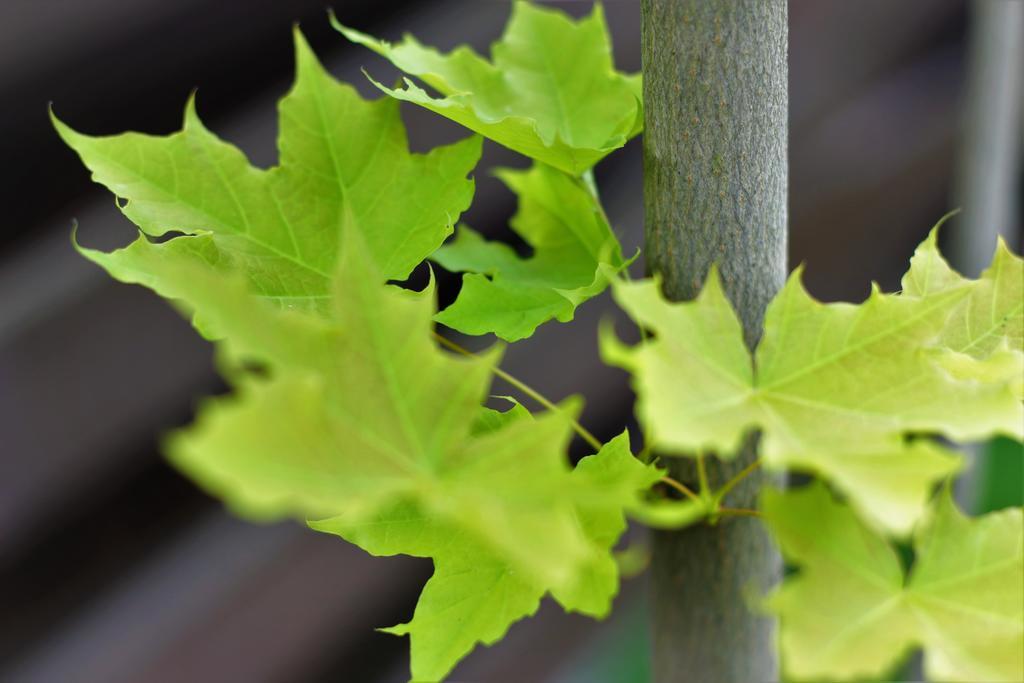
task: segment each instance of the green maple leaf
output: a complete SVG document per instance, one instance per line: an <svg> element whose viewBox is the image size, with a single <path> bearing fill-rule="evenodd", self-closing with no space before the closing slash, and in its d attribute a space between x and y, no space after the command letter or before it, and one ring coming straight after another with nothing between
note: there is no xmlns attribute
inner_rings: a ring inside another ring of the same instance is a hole
<svg viewBox="0 0 1024 683"><path fill-rule="evenodd" d="M639 76L628 76L614 70L609 36L600 4L589 17L576 22L559 12L516 1L504 36L492 46L490 62L463 45L447 55L423 46L410 35L395 46L331 21L345 37L382 55L404 72L417 77L444 96L437 100L406 78L404 89L390 89L374 81L376 86L393 97L420 105L461 124L509 148L577 176L641 131L642 123Z"/></svg>
<svg viewBox="0 0 1024 683"><path fill-rule="evenodd" d="M79 154L95 179L125 201L122 210L144 233L129 247L110 253L82 249L82 253L122 281L143 284L166 296L179 273L169 269L157 278L151 264L159 259L243 272L253 291L283 307L328 312L341 232L349 227L360 232L373 260L388 278L403 279L448 237L459 214L470 205L475 184L467 176L479 159L480 139L475 137L420 155L410 153L395 100L363 101L353 88L330 78L296 28L295 34L296 82L280 104L279 165L266 171L251 166L242 152L209 132L197 116L193 99L187 106L183 130L165 138L133 133L109 137L92 137L77 133L54 117L54 124L65 142ZM158 245L147 238L181 232L185 233Z"/></svg>
<svg viewBox="0 0 1024 683"><path fill-rule="evenodd" d="M467 271L457 300L437 316L439 322L465 333L478 335L492 332L509 342L530 336L539 325L553 318L565 323L573 318L576 307L605 289L609 276L600 266L607 263L613 273L624 266L620 246L596 200L581 181L542 164L536 164L527 171L501 170L496 174L519 197L519 208L510 225L534 251L530 258L522 259L508 245L486 241L469 227L461 226L453 243L441 247L431 258L450 271Z"/></svg>
<svg viewBox="0 0 1024 683"><path fill-rule="evenodd" d="M227 340L224 344L237 366L243 361L267 364L271 379L240 378L238 395L207 402L194 427L173 438L168 449L174 463L245 515L260 517L293 516L319 518L345 514L356 520L399 498L412 497L430 514L452 519L507 555L524 571L557 583L566 580L588 551L567 506L556 495L569 472L562 455L571 430L562 416L511 424L494 433L474 437L470 432L477 409L486 395L497 354L474 359L456 358L436 348L429 335L434 308L432 287L418 294L387 285L365 252L346 241L335 284L334 308L328 320L275 309L248 294L237 282L231 288L220 274L200 269L183 272L182 299L200 301L206 318ZM180 264L166 262L167 270L180 269Z"/></svg>
<svg viewBox="0 0 1024 683"><path fill-rule="evenodd" d="M235 394L206 401L194 425L173 435L166 445L171 462L242 515L258 519L289 517L319 520L314 527L341 535L377 554L403 553L433 557L439 566L410 628L416 678L438 679L478 642L494 642L511 622L532 612L539 597L549 591L568 609L602 617L619 583L611 549L624 527L623 514L661 474L631 457L626 439L618 439L571 471L564 456L572 424L561 411L534 418L518 407L505 415L479 411L498 353L467 359L440 351L430 337L435 308L432 287L417 293L389 285L355 232L347 233L333 287L331 309L319 317L281 309L251 294L243 279L195 264L154 258L149 273L170 283L167 295L202 310L206 322L218 332ZM452 607L452 591L471 596L479 589L478 599ZM509 592L501 610L491 610L502 591ZM261 373L246 372L253 364L266 369Z"/></svg>
<svg viewBox="0 0 1024 683"><path fill-rule="evenodd" d="M632 370L638 397L638 413L660 450L684 454L708 450L730 458L751 428L763 429L762 454L768 466L810 470L826 476L851 497L860 510L899 533L908 531L919 514L929 487L957 467L951 456L935 447L905 442L906 433L939 432L958 440L973 440L1000 433L1021 437L1024 421L1021 404L1006 377L989 382L954 377L927 348L943 335L951 315L978 291L974 280L925 294L884 295L875 289L864 304L820 304L803 289L798 270L769 307L755 363L744 346L740 323L723 292L717 273L712 272L702 293L694 302L669 303L654 281L615 284L616 299L632 317L655 333L654 340L626 349L607 333L602 338L606 359Z"/></svg>
<svg viewBox="0 0 1024 683"><path fill-rule="evenodd" d="M435 571L424 587L410 622L380 630L397 635L410 635L412 679L419 681L439 681L479 643L490 645L502 639L512 624L535 613L545 592L543 582L518 571L511 571L507 560L498 557L477 539L471 538L452 525L422 512L418 506L394 505L360 525L340 518L311 523L312 528L341 536L375 555L405 554L433 558Z"/></svg>
<svg viewBox="0 0 1024 683"><path fill-rule="evenodd" d="M660 478L662 472L635 459L629 450L628 436L624 434L606 444L599 453L583 459L571 474L571 488L566 489L576 498L573 509L579 528L591 544L590 555L573 583L559 586L517 570L476 538L409 505L397 505L372 518L354 522L342 517L311 523L314 528L339 535L377 555L407 554L434 558L435 572L424 588L410 622L382 630L398 635L410 635L413 680L440 680L478 643L489 645L501 639L513 623L536 612L541 599L549 592L566 609L599 618L606 617L619 584L618 568L610 551L626 527L623 512L638 503L638 492L648 488ZM533 420L527 415L508 411L501 420L506 424Z"/></svg>
<svg viewBox="0 0 1024 683"><path fill-rule="evenodd" d="M768 604L780 617L780 644L785 671L795 679L849 680L885 674L912 646L919 645L925 649L925 670L930 681L1024 681L1024 516L1021 509L1006 510L974 519L965 518L956 508L948 489L939 498L930 520L915 533L916 561L906 578L896 552L883 538L862 524L849 508L835 501L823 486L816 484L794 492L765 491L762 510L786 557L800 567L799 573L787 579Z"/></svg>
<svg viewBox="0 0 1024 683"><path fill-rule="evenodd" d="M582 459L573 470L572 476L576 481L579 491L576 496L574 510L578 523L594 549L577 582L567 588L552 588L553 595L566 610L579 612L599 618L606 616L611 608L611 601L618 589L618 568L611 551L626 528L624 512L635 514L646 505L638 494L647 490L660 480L664 471L653 465L646 465L635 458L630 449L628 433L624 432L605 444L597 454Z"/></svg>
<svg viewBox="0 0 1024 683"><path fill-rule="evenodd" d="M991 266L975 281L966 280L951 268L937 249L937 226L916 251L902 284L904 292L919 297L933 296L952 289L968 287L971 292L953 311L939 336L931 343L939 352L938 361L957 377L991 382L1003 379L1011 381L1018 398L1024 398L1024 261L1011 253L1000 238Z"/></svg>

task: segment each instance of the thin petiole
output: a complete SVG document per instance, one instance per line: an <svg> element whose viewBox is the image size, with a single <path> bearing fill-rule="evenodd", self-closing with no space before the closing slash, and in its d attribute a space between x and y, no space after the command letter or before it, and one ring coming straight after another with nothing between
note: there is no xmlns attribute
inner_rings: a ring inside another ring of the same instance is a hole
<svg viewBox="0 0 1024 683"><path fill-rule="evenodd" d="M741 481L758 468L761 464L761 460L757 459L738 473L721 487L714 495L714 500L720 501Z"/></svg>
<svg viewBox="0 0 1024 683"><path fill-rule="evenodd" d="M684 484L668 476L661 477L661 482L682 493L697 502L704 502L700 496Z"/></svg>
<svg viewBox="0 0 1024 683"><path fill-rule="evenodd" d="M702 453L697 456L697 465L701 497L705 499L709 498L710 494L710 488L708 482L704 456Z"/></svg>
<svg viewBox="0 0 1024 683"><path fill-rule="evenodd" d="M599 194L592 168L590 168L582 173L579 178L585 188L598 205L600 206L600 201Z"/></svg>
<svg viewBox="0 0 1024 683"><path fill-rule="evenodd" d="M568 419L575 432L597 452L604 446L593 434L554 403L528 385L514 377L500 368L496 366L492 368L493 373L550 411L560 414ZM477 357L474 353L451 341L435 331L433 334L436 340L443 346L455 352L468 357Z"/></svg>
<svg viewBox="0 0 1024 683"><path fill-rule="evenodd" d="M580 177L580 181L592 198L601 216L605 223L611 226L611 223L600 199L599 193L594 176L592 168L584 172Z"/></svg>

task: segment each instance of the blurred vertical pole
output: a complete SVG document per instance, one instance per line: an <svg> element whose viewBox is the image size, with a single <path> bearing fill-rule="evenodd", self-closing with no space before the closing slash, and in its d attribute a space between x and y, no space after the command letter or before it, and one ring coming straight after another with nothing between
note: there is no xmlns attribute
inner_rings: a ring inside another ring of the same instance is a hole
<svg viewBox="0 0 1024 683"><path fill-rule="evenodd" d="M1024 0L974 0L971 4L971 21L968 41L967 76L953 203L962 208L962 213L951 224L946 240L946 251L953 266L966 275L975 277L990 263L998 234L1002 235L1013 248L1020 236L1019 185L1024 117ZM997 476L987 446L971 449L975 466L958 482L957 493L960 503L971 510L984 503L989 480Z"/></svg>
<svg viewBox="0 0 1024 683"><path fill-rule="evenodd" d="M649 270L662 275L666 294L673 299L692 299L699 291L711 264L718 263L726 290L743 323L746 342L752 349L759 339L764 310L786 276L788 60L787 0L642 0L643 97L645 110L644 165L646 256ZM655 535L652 566L654 673L656 683L756 683L777 680L773 621L750 611L750 599L777 580L781 563L761 522L747 518ZM722 483L756 457L752 446L732 462L709 459L711 486ZM730 494L730 506L754 507L764 477L759 471ZM671 458L670 472L684 481L695 482L691 458Z"/></svg>
<svg viewBox="0 0 1024 683"><path fill-rule="evenodd" d="M971 4L967 84L954 199L963 212L952 224L947 239L947 251L954 266L968 276L976 277L991 260L997 236L1002 234L1012 245L1019 235L1018 187L1023 129L1022 106L1024 95L1024 3L1020 0L974 0Z"/></svg>

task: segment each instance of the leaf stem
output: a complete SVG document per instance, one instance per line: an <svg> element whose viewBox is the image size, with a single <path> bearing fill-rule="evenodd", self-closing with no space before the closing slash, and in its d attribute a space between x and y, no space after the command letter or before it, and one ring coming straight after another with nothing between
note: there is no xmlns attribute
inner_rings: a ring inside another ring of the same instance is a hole
<svg viewBox="0 0 1024 683"><path fill-rule="evenodd" d="M757 459L737 474L716 491L713 497L716 502L720 502L737 484L758 468L761 464L761 460Z"/></svg>
<svg viewBox="0 0 1024 683"><path fill-rule="evenodd" d="M706 469L705 462L703 453L697 456L697 466L700 489L700 495L704 500L708 500L711 498Z"/></svg>
<svg viewBox="0 0 1024 683"><path fill-rule="evenodd" d="M611 230L611 222L601 201L599 192L593 172L593 167L583 172L580 177L580 181L592 198L601 217Z"/></svg>
<svg viewBox="0 0 1024 683"><path fill-rule="evenodd" d="M604 446L596 437L565 411L530 386L506 372L499 367L494 366L491 371L497 376L550 411L557 413L568 419L575 432L597 452ZM476 354L448 339L435 331L433 334L436 340L443 346L455 352L468 357L477 358Z"/></svg>
<svg viewBox="0 0 1024 683"><path fill-rule="evenodd" d="M697 502L704 502L700 496L684 484L668 476L662 476L661 482L682 493Z"/></svg>
<svg viewBox="0 0 1024 683"><path fill-rule="evenodd" d="M580 179L584 187L599 206L601 204L598 190L593 172L593 168L589 168L580 175Z"/></svg>

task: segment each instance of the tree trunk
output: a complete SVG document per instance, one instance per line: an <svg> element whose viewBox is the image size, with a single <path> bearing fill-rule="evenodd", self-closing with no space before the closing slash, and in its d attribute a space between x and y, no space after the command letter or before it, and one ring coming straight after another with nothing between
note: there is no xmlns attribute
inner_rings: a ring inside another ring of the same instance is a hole
<svg viewBox="0 0 1024 683"><path fill-rule="evenodd" d="M742 319L747 346L753 348L759 339L765 307L785 281L787 201L787 8L785 0L642 0L642 30L645 120L644 147L646 246L648 270L662 274L666 294L673 299L691 299L699 292L710 265L717 262L728 294ZM656 683L763 683L777 679L773 621L752 611L752 602L778 579L781 563L761 522L748 518L729 518L716 525L655 534L652 573L654 632L654 671ZM730 463L709 459L710 485L723 483L755 458L753 444ZM765 477L757 471L733 491L726 501L730 507L754 507ZM695 480L692 459L675 457L668 462L673 475L692 484Z"/></svg>

